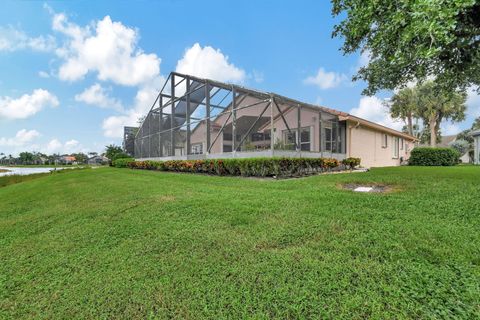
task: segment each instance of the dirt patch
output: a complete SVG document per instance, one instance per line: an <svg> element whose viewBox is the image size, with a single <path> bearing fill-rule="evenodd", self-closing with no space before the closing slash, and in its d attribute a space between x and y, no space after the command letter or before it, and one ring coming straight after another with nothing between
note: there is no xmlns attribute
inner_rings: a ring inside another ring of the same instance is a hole
<svg viewBox="0 0 480 320"><path fill-rule="evenodd" d="M380 184L368 183L348 183L340 186L341 190L342 189L348 190L356 192L375 193L388 193L394 191L395 189L393 186L389 185Z"/></svg>

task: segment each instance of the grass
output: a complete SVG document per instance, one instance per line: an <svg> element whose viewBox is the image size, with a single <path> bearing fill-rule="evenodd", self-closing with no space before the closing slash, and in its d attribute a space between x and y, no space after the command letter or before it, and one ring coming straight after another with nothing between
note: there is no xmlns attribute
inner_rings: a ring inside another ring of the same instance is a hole
<svg viewBox="0 0 480 320"><path fill-rule="evenodd" d="M280 181L192 175L109 168L68 172L46 176L0 189L0 318L12 319L93 318L170 318L193 319L269 318L290 319L305 318L386 319L457 318L472 319L480 317L480 167L462 167L441 168L404 167L375 169L368 173L326 175ZM342 183L372 183L393 185L397 191L386 194L364 194L338 189Z"/></svg>

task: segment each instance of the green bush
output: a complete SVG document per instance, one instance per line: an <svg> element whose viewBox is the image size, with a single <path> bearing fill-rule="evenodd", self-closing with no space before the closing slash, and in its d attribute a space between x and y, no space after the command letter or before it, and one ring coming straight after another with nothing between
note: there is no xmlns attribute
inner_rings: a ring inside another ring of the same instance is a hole
<svg viewBox="0 0 480 320"><path fill-rule="evenodd" d="M352 170L357 166L359 166L361 161L360 158L349 157L349 158L344 159L342 160L342 164L343 164L348 168Z"/></svg>
<svg viewBox="0 0 480 320"><path fill-rule="evenodd" d="M112 166L115 167L120 168L124 168L128 167L129 163L136 161L134 160L136 159L130 157L128 158L120 158L112 161Z"/></svg>
<svg viewBox="0 0 480 320"><path fill-rule="evenodd" d="M421 147L417 147L412 150L411 155L409 159L409 165L426 166L451 166L455 165L459 163L460 153L456 150L452 148L443 148Z"/></svg>
<svg viewBox="0 0 480 320"><path fill-rule="evenodd" d="M298 176L340 169L338 160L327 158L247 158L243 159L213 159L191 160L146 161L134 161L130 160L122 163L122 167L128 167L134 169L140 169L179 172L202 173L206 174L219 175L266 177L277 176L281 177Z"/></svg>

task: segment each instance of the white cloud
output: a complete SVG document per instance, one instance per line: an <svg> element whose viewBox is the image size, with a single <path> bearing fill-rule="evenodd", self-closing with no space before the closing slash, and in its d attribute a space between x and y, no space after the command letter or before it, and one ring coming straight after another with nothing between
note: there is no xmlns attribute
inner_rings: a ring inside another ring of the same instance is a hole
<svg viewBox="0 0 480 320"><path fill-rule="evenodd" d="M59 139L55 138L49 141L45 146L39 148L42 153L49 154L68 154L80 152L86 152L86 150L79 141L75 140L76 139L69 140L63 143Z"/></svg>
<svg viewBox="0 0 480 320"><path fill-rule="evenodd" d="M0 27L0 51L7 51L11 52L24 49L30 49L36 51L46 52L53 51L56 47L56 43L54 37L50 35L46 36L33 37L29 37L26 33L11 26L6 27Z"/></svg>
<svg viewBox="0 0 480 320"><path fill-rule="evenodd" d="M35 139L36 137L41 136L39 132L35 130L31 130L21 129L16 133L15 137L10 138L0 137L0 146L5 147L18 147L23 146Z"/></svg>
<svg viewBox="0 0 480 320"><path fill-rule="evenodd" d="M128 86L136 86L150 81L159 75L161 59L155 54L147 54L137 47L139 35L137 30L127 27L120 22L113 22L109 16L105 16L102 20L93 22L91 26L81 27L73 23L69 22L65 14L54 14L52 25L54 30L59 32L66 36L67 40L63 47L56 50L57 55L65 61L59 68L59 76L60 80L72 81L81 80L88 72L96 72L98 80L107 81L112 81L117 84Z"/></svg>
<svg viewBox="0 0 480 320"><path fill-rule="evenodd" d="M401 130L403 126L403 122L399 120L393 119L390 116L388 107L384 105L383 100L375 96L368 96L360 98L359 107L351 109L349 113L353 115L397 130Z"/></svg>
<svg viewBox="0 0 480 320"><path fill-rule="evenodd" d="M253 70L252 74L253 78L256 83L262 83L264 80L264 76L263 72L257 71L258 70Z"/></svg>
<svg viewBox="0 0 480 320"><path fill-rule="evenodd" d="M467 95L467 101L466 103L468 107L468 112L474 117L480 117L480 96L473 86L467 90L468 97Z"/></svg>
<svg viewBox="0 0 480 320"><path fill-rule="evenodd" d="M199 43L195 43L194 45L186 50L183 57L178 62L176 68L177 72L191 75L203 78L207 78L219 81L236 83L240 83L244 82L246 75L245 71L228 62L228 56L225 56L219 49L215 49L209 46L201 47Z"/></svg>
<svg viewBox="0 0 480 320"><path fill-rule="evenodd" d="M86 89L81 93L74 96L76 101L83 102L87 104L94 105L103 108L109 108L114 109L118 111L122 111L123 109L122 105L120 101L114 98L109 96L109 92L100 85L97 83Z"/></svg>
<svg viewBox="0 0 480 320"><path fill-rule="evenodd" d="M343 82L347 80L347 76L344 74L333 72L328 72L323 68L319 68L319 69L316 75L307 77L304 81L305 84L315 85L321 89L328 89L337 87Z"/></svg>
<svg viewBox="0 0 480 320"><path fill-rule="evenodd" d="M59 105L59 102L56 96L52 94L48 91L43 89L36 89L30 94L24 94L19 98L15 99L7 96L3 97L0 97L0 118L13 119L23 119L31 116L43 109L44 107L49 106L55 107Z"/></svg>
<svg viewBox="0 0 480 320"><path fill-rule="evenodd" d="M157 96L162 84L165 82L165 78L159 75L155 80L139 89L135 97L133 106L129 109L123 111L121 115L110 116L103 121L102 128L106 137L115 138L119 138L123 137L123 126L138 126L138 119L146 115L150 109Z"/></svg>
<svg viewBox="0 0 480 320"><path fill-rule="evenodd" d="M44 71L39 71L38 74L41 78L49 78L50 76L50 74Z"/></svg>

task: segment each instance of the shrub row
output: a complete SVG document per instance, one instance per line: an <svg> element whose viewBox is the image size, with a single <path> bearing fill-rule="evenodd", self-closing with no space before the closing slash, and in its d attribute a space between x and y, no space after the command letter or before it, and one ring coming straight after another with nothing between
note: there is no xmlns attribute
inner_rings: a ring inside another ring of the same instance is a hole
<svg viewBox="0 0 480 320"><path fill-rule="evenodd" d="M361 161L361 159L360 158L350 157L342 160L342 164L346 166L348 168L352 170L357 166L359 166Z"/></svg>
<svg viewBox="0 0 480 320"><path fill-rule="evenodd" d="M135 161L134 158L128 157L130 158L120 158L112 161L111 165L114 167L121 168L126 168L130 162L134 162Z"/></svg>
<svg viewBox="0 0 480 320"><path fill-rule="evenodd" d="M138 161L128 160L121 163L115 162L118 167L125 165L133 169L140 169L179 172L201 173L219 175L248 176L265 177L274 176L283 177L300 176L309 174L335 170L339 170L344 168L338 160L329 158L246 158L244 159L213 159L191 160L148 161ZM357 159L343 164L353 166L353 162L357 163Z"/></svg>
<svg viewBox="0 0 480 320"><path fill-rule="evenodd" d="M460 153L456 150L452 148L444 148L422 147L417 147L412 150L409 160L409 165L426 166L451 166L455 165L459 163Z"/></svg>

